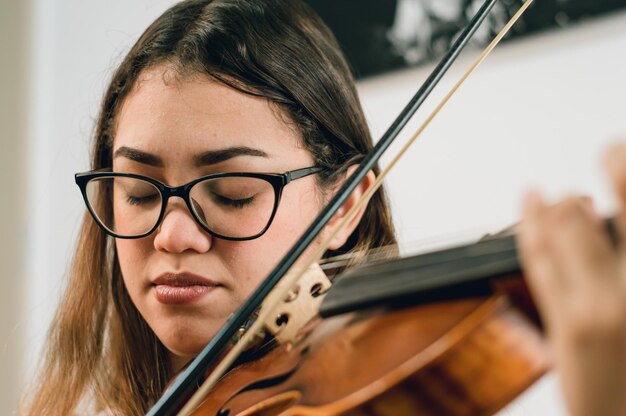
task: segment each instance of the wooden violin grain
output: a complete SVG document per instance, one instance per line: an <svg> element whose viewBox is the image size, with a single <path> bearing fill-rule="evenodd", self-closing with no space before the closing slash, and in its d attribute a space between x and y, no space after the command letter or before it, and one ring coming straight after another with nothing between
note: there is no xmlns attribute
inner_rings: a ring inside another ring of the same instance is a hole
<svg viewBox="0 0 626 416"><path fill-rule="evenodd" d="M550 365L549 355L539 330L523 313L513 307L504 294L491 297L443 302L361 316L354 314L316 321L306 342L292 347L280 346L264 357L232 371L221 380L196 414L263 415L376 415L488 415L500 409L542 375Z"/></svg>

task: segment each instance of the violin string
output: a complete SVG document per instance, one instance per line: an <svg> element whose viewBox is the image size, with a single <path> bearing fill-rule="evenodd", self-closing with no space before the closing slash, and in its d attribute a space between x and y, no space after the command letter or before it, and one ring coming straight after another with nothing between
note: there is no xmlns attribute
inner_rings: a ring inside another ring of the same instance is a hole
<svg viewBox="0 0 626 416"><path fill-rule="evenodd" d="M385 260L390 260L399 256L398 251L398 243L380 247L375 249L361 250L319 260L319 264L321 268L327 275L331 281L346 268L358 264L363 264L365 265Z"/></svg>
<svg viewBox="0 0 626 416"><path fill-rule="evenodd" d="M326 257L319 260L318 264L321 266L326 266L330 264L345 262L347 264L355 259L364 257L368 259L370 258L384 258L393 254L399 247L399 243L395 243L387 245L363 250L353 251L330 257Z"/></svg>
<svg viewBox="0 0 626 416"><path fill-rule="evenodd" d="M472 242L508 235L512 230L513 225L505 228L493 234L485 234L483 230L497 228L497 226L490 227L484 226L430 236L426 238L413 240L402 243L397 243L358 251L354 251L330 257L323 258L318 262L323 270L336 269L356 264L356 260L362 259L364 264L381 260L403 257L413 256L452 248ZM488 254L494 254L498 252L498 247L494 247L493 252Z"/></svg>
<svg viewBox="0 0 626 416"><path fill-rule="evenodd" d="M253 342L257 334L262 333L264 324L274 313L277 306L281 304L290 291L298 282L309 266L319 261L330 245L332 241L341 230L345 228L381 185L384 178L404 155L415 141L430 124L436 116L466 80L486 58L508 32L534 0L526 0L520 8L464 74L397 154L386 168L382 170L372 186L367 189L362 196L353 206L328 237L303 264L306 266L284 276L282 284L276 287L267 298L262 307L257 318L239 340L217 365L198 389L180 411L179 415L188 416L201 404L208 393L228 370L245 349Z"/></svg>
<svg viewBox="0 0 626 416"><path fill-rule="evenodd" d="M426 252L433 246L445 247L446 246L451 246L462 241L469 241L471 238L467 236L473 234L462 232L455 232L453 233L441 234L432 236L422 239L413 240L402 244L396 243L378 247L344 253L334 256L321 258L318 263L324 268L336 263L340 266L349 264L353 264L354 259L363 258L367 261L371 260L375 261L381 259L389 258L394 254L398 257L397 252L411 253Z"/></svg>
<svg viewBox="0 0 626 416"><path fill-rule="evenodd" d="M451 249L464 245L471 241L480 241L486 238L498 238L497 234L485 236L479 239L451 240L447 238L439 236L439 238L428 239L425 245L424 241L414 241L404 245L394 244L356 252L352 252L322 259L318 262L323 271L331 271L338 270L340 274L343 268L357 264L355 260L361 260L358 264L366 267L370 264L385 260L404 258ZM493 247L475 254L469 253L464 258L468 259L485 255L492 255L506 252L510 250L508 247L494 246ZM331 273L331 281L338 273ZM433 249L433 245L436 245L436 249Z"/></svg>

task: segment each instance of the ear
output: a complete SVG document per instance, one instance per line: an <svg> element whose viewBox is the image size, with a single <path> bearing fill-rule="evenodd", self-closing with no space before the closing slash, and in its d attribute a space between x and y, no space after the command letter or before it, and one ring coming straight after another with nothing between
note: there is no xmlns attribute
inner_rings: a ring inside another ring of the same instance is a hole
<svg viewBox="0 0 626 416"><path fill-rule="evenodd" d="M344 219L350 211L358 202L369 187L373 185L375 181L375 176L371 169L325 227L322 236L324 241L330 236ZM345 244L349 237L359 224L367 207L367 203L361 206L353 218L349 220L346 226L334 236L328 248L335 251L340 248ZM358 165L351 165L348 169L344 178L336 185L337 189L341 187L347 178L357 169Z"/></svg>

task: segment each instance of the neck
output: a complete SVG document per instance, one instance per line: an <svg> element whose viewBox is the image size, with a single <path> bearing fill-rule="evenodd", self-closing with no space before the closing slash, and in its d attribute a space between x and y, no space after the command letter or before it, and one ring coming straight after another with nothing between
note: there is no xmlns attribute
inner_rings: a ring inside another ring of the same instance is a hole
<svg viewBox="0 0 626 416"><path fill-rule="evenodd" d="M173 374L178 375L193 358L194 357L184 356L179 356L170 352L169 354L171 366L173 371Z"/></svg>

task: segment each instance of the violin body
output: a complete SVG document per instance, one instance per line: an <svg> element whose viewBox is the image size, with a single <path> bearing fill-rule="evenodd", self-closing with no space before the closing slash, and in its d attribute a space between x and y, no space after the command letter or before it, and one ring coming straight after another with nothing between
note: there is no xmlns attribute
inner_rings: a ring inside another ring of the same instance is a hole
<svg viewBox="0 0 626 416"><path fill-rule="evenodd" d="M259 359L238 366L225 375L194 414L199 415L241 416L246 415L369 415L488 415L498 411L541 376L550 366L549 353L538 326L505 293L495 293L490 296L446 301L394 309L383 307L316 320L303 329L301 341L294 345L280 345Z"/></svg>

